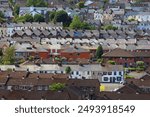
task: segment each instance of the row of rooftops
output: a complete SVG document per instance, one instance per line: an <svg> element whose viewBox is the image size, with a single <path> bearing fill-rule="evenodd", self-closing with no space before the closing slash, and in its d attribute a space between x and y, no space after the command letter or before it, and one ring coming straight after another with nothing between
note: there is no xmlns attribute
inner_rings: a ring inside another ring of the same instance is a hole
<svg viewBox="0 0 150 117"><path fill-rule="evenodd" d="M60 64L62 65L54 64L40 64L40 66L36 65L21 65L18 67L17 67L14 65L0 65L0 69L6 71L8 69L14 69L16 71L26 71L27 69L31 72L46 71L62 71L64 72L66 68L67 67L69 66L70 67L72 71L95 71L104 72L108 71L106 72L119 71L123 71L123 66L121 65L106 65L102 66L101 64L84 64L80 65L79 63L79 65L69 64Z"/></svg>
<svg viewBox="0 0 150 117"><path fill-rule="evenodd" d="M21 28L26 27L30 28L28 27L33 28L38 28L43 27L41 28L51 27L55 27L62 28L62 23L55 23L55 24L50 22L46 23L48 22L23 22L25 23L22 22L18 23L7 23L3 24L5 23L1 24L1 26L9 28Z"/></svg>
<svg viewBox="0 0 150 117"><path fill-rule="evenodd" d="M95 45L91 44L92 45L84 43L82 44L73 44L71 45L68 43L62 45L60 44L33 44L29 45L31 44L26 44L22 43L24 44L16 44L14 45L17 53L17 51L20 52L41 52L39 51L44 52L48 52L49 50L58 49L56 50L61 50L61 52L70 52L71 50L72 54L74 52L89 52L93 50L94 51L96 50L99 45L100 44L93 44ZM110 43L108 46L107 43L102 42L104 43L102 44L103 50L113 50L118 48L131 51L132 50L138 51L137 54L138 54L141 52L137 50L143 50L145 49L145 53L147 53L146 49L147 50L150 50L149 43L143 43L145 42L141 43L143 42L136 44L135 43L129 44L131 43L127 44L121 44L121 42L115 43ZM132 53L134 52L129 52Z"/></svg>
<svg viewBox="0 0 150 117"><path fill-rule="evenodd" d="M137 31L123 31L119 30L113 31L106 31L102 30L100 31L96 30L92 31L82 31L68 30L70 31L66 30L54 30L48 29L42 30L38 29L32 30L34 29L24 29L20 30L14 30L12 33L12 37L14 37L21 36L19 37L26 36L38 36L42 38L46 37L48 38L57 37L55 38L60 37L68 38L66 37L74 38L102 38L107 39L105 38L118 39L131 39L135 38L135 35L138 35L149 36L149 31L145 32L139 31L135 32Z"/></svg>
<svg viewBox="0 0 150 117"><path fill-rule="evenodd" d="M81 94L83 95L79 89L77 88L70 88L67 90L63 90L62 92L46 91L22 91L18 90L14 91L4 90L0 90L0 99L3 100L86 100L86 98L81 98ZM130 94L126 93L120 94L116 92L101 92L96 95L94 99L97 100L149 100L150 98L150 94Z"/></svg>
<svg viewBox="0 0 150 117"><path fill-rule="evenodd" d="M62 82L60 83L64 83L66 84L66 88L61 91L57 92L58 91L52 91L48 90L44 91L40 91L30 90L31 91L25 90L11 90L1 89L0 92L0 98L3 99L12 99L21 100L19 99L30 100L42 99L49 100L56 99L60 100L65 99L65 100L76 99L85 99L87 98L82 98L79 96L84 95L83 90L86 91L88 87L89 88L97 88L95 89L90 89L94 91L95 98L93 99L104 100L142 100L146 100L150 99L150 95L149 92L150 90L143 90L149 88L150 88L150 76L148 75L146 75L139 79L126 79L126 82L123 87L115 91L109 92L104 91L99 93L97 89L98 89L100 84L99 83L96 79L84 80L74 79L76 80L65 80ZM12 83L15 85L23 85L19 82L15 84L14 83L14 82ZM31 79L35 79L39 81L42 80L44 80L44 78L42 79L31 78ZM56 80L55 83L61 81L54 79L52 80ZM49 82L49 84L45 84L44 82L45 85L49 85L53 82ZM12 86L11 82L7 84ZM15 82L17 82L18 79L16 78ZM43 83L40 83L37 85L41 85ZM11 80L14 79L12 78L8 79ZM21 80L26 80L24 79L23 79ZM34 84L33 84L31 85L36 85ZM88 92L89 93L91 94L92 93ZM51 93L51 97L50 95Z"/></svg>
<svg viewBox="0 0 150 117"><path fill-rule="evenodd" d="M55 38L59 37L66 38L90 38L107 39L107 38L114 39L133 39L139 37L137 36L149 37L150 30L119 30L120 29L116 30L89 30L91 31L87 30L70 30L54 29L34 29L28 28L30 29L23 29L17 30L13 30L11 35L13 36L11 37L19 37L19 36L21 37L26 36L30 37L31 36L37 36L43 38L53 38L51 37Z"/></svg>
<svg viewBox="0 0 150 117"><path fill-rule="evenodd" d="M138 79L136 78L129 79L125 79L125 83L123 87L120 88L115 91L111 92L107 92L105 91L100 93L98 97L98 99L111 100L149 100L150 98L150 76L149 72L150 74L150 69L147 69L147 74Z"/></svg>
<svg viewBox="0 0 150 117"><path fill-rule="evenodd" d="M44 40L41 43L39 38L39 40L36 39L36 40L29 38L16 38L14 39L9 39L9 41L0 41L0 48L7 47L8 47L11 45L13 45L14 46L16 50L24 52L27 51L41 51L46 52L50 50L57 49L57 50L61 50L69 48L74 48L76 47L78 49L74 49L77 51L81 49L84 49L85 51L96 50L99 45L102 45L104 51L105 50L112 50L118 48L119 48L132 51L135 50L133 51L145 50L145 51L150 49L150 45L149 47L150 41L146 39L145 40L141 40L143 39L137 41L136 39L123 40L122 39L118 40L109 39L103 40L105 39L99 39L99 41L92 39L94 40L82 39L75 39L73 42L72 40L68 38L64 39L55 39L55 38ZM27 49L30 48L32 49Z"/></svg>
<svg viewBox="0 0 150 117"><path fill-rule="evenodd" d="M127 51L122 49L117 48L113 50L111 50L111 51L104 54L103 53L103 57L125 57L134 58L139 57L137 58L142 57L146 57L144 58L148 57L149 59L150 55L150 52L148 51L138 51L140 52L134 51L135 52L131 51Z"/></svg>
<svg viewBox="0 0 150 117"><path fill-rule="evenodd" d="M65 83L69 77L69 75L65 74L43 74L33 73L20 71L16 72L1 71L0 73L1 75L0 80L0 84L3 85L11 86L15 85L26 86L37 86L41 85L40 86L44 85L45 86L49 85L53 83Z"/></svg>

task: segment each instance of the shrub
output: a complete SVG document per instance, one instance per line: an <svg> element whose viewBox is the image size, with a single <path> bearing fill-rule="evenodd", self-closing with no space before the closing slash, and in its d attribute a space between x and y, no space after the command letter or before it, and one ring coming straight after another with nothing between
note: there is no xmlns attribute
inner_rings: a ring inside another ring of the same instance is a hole
<svg viewBox="0 0 150 117"><path fill-rule="evenodd" d="M67 68L66 66L65 73L69 74L71 72L71 68L68 66Z"/></svg>
<svg viewBox="0 0 150 117"><path fill-rule="evenodd" d="M28 60L29 58L29 61L33 61L34 57L33 56L29 56Z"/></svg>
<svg viewBox="0 0 150 117"><path fill-rule="evenodd" d="M134 67L133 67L126 68L130 71L136 71L136 68Z"/></svg>
<svg viewBox="0 0 150 117"><path fill-rule="evenodd" d="M65 84L61 83L53 83L53 84L49 86L49 89L52 91L57 91L61 90L65 88Z"/></svg>
<svg viewBox="0 0 150 117"><path fill-rule="evenodd" d="M129 79L130 78L134 78L134 76L128 75L124 75L124 78Z"/></svg>
<svg viewBox="0 0 150 117"><path fill-rule="evenodd" d="M112 65L115 65L117 63L115 61L109 60L108 63Z"/></svg>

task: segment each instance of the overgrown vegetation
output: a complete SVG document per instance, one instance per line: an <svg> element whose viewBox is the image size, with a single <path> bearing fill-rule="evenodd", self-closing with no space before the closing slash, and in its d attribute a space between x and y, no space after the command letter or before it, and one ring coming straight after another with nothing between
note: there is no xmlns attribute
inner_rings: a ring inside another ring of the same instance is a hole
<svg viewBox="0 0 150 117"><path fill-rule="evenodd" d="M78 3L77 6L79 9L86 7L84 5L85 2L82 1Z"/></svg>
<svg viewBox="0 0 150 117"><path fill-rule="evenodd" d="M2 23L6 21L6 20L2 11L0 11L0 23Z"/></svg>
<svg viewBox="0 0 150 117"><path fill-rule="evenodd" d="M134 18L129 18L128 20L129 22L136 21L136 19Z"/></svg>
<svg viewBox="0 0 150 117"><path fill-rule="evenodd" d="M3 54L2 59L2 64L7 65L9 65L14 64L15 60L15 48L13 47L10 47L6 48L6 49Z"/></svg>
<svg viewBox="0 0 150 117"><path fill-rule="evenodd" d="M136 70L139 71L144 71L145 67L145 63L142 61L137 61L136 64Z"/></svg>
<svg viewBox="0 0 150 117"><path fill-rule="evenodd" d="M100 59L97 59L98 64L99 63L103 63L103 59L102 58L98 58Z"/></svg>
<svg viewBox="0 0 150 117"><path fill-rule="evenodd" d="M129 78L133 78L135 77L127 74L126 75L125 73L124 78L129 79Z"/></svg>
<svg viewBox="0 0 150 117"><path fill-rule="evenodd" d="M29 6L40 7L47 7L48 5L48 3L44 0L27 0L26 5L26 6L31 7Z"/></svg>
<svg viewBox="0 0 150 117"><path fill-rule="evenodd" d="M44 16L40 14L36 14L33 16L30 14L25 14L25 15L18 17L20 16L16 17L14 21L17 22L44 22L45 20Z"/></svg>
<svg viewBox="0 0 150 117"><path fill-rule="evenodd" d="M116 62L112 60L110 60L106 62L110 63L108 64L115 65L116 63Z"/></svg>
<svg viewBox="0 0 150 117"><path fill-rule="evenodd" d="M103 53L103 49L101 45L99 45L96 51L95 57L97 58L95 59L100 59Z"/></svg>
<svg viewBox="0 0 150 117"><path fill-rule="evenodd" d="M95 28L96 27L94 27L91 25L85 22L82 22L78 16L74 16L74 17L69 27L72 29L82 29L91 30Z"/></svg>
<svg viewBox="0 0 150 117"><path fill-rule="evenodd" d="M71 68L68 66L67 68L66 66L65 73L68 74L71 72Z"/></svg>
<svg viewBox="0 0 150 117"><path fill-rule="evenodd" d="M68 14L63 10L59 11L55 11L49 12L49 21L51 21L55 23L59 22L60 24L62 22L64 27L68 27L70 24L72 20L70 16L68 16Z"/></svg>
<svg viewBox="0 0 150 117"><path fill-rule="evenodd" d="M49 88L51 91L59 91L65 88L65 84L61 83L54 83L50 85Z"/></svg>

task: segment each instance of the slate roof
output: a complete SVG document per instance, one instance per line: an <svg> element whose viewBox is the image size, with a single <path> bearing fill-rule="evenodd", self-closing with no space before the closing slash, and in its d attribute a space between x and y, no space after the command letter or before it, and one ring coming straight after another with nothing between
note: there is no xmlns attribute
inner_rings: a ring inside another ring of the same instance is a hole
<svg viewBox="0 0 150 117"><path fill-rule="evenodd" d="M51 91L50 90L46 91L29 91L17 90L13 91L5 90L0 90L0 97L1 99L10 100L19 100L23 99L26 100L41 100L41 99L45 100L43 99L48 100L71 100L70 94L72 96L70 92L64 90L63 92ZM75 95L73 99L78 99L77 95L76 97Z"/></svg>
<svg viewBox="0 0 150 117"><path fill-rule="evenodd" d="M150 87L150 76L148 74L139 79L127 79L125 80L129 83L133 82L132 83L140 87Z"/></svg>
<svg viewBox="0 0 150 117"><path fill-rule="evenodd" d="M125 50L118 48L117 48L113 50L104 54L103 53L103 57L134 57L131 53Z"/></svg>
<svg viewBox="0 0 150 117"><path fill-rule="evenodd" d="M64 53L78 53L89 52L89 50L81 48L75 47L71 47L63 49L64 50L60 52Z"/></svg>

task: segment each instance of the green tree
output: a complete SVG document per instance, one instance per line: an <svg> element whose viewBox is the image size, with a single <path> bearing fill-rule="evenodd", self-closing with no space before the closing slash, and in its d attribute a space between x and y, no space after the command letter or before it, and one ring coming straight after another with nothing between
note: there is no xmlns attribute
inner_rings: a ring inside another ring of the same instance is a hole
<svg viewBox="0 0 150 117"><path fill-rule="evenodd" d="M13 11L13 15L19 15L19 11L20 9L19 5L15 4Z"/></svg>
<svg viewBox="0 0 150 117"><path fill-rule="evenodd" d="M27 0L26 5L26 6L30 7L28 6L34 6L34 0Z"/></svg>
<svg viewBox="0 0 150 117"><path fill-rule="evenodd" d="M142 61L137 61L136 64L136 70L139 71L144 71L145 67L145 63Z"/></svg>
<svg viewBox="0 0 150 117"><path fill-rule="evenodd" d="M115 65L117 63L115 61L109 60L108 63L112 65Z"/></svg>
<svg viewBox="0 0 150 117"><path fill-rule="evenodd" d="M48 5L48 3L43 0L27 0L26 5L26 6L31 7L29 6L40 7L47 7Z"/></svg>
<svg viewBox="0 0 150 117"><path fill-rule="evenodd" d="M68 66L67 68L66 66L65 73L69 74L71 72L71 68Z"/></svg>
<svg viewBox="0 0 150 117"><path fill-rule="evenodd" d="M82 23L78 16L74 16L73 20L72 21L72 22L69 27L72 29L80 29L82 24Z"/></svg>
<svg viewBox="0 0 150 117"><path fill-rule="evenodd" d="M142 67L144 66L144 62L142 61L137 61L136 64L137 66Z"/></svg>
<svg viewBox="0 0 150 117"><path fill-rule="evenodd" d="M95 28L96 27L92 26L86 22L82 22L81 25L81 29L90 30L94 30Z"/></svg>
<svg viewBox="0 0 150 117"><path fill-rule="evenodd" d="M5 51L3 56L2 58L2 62L5 66L6 65L14 64L15 58L15 48L13 47L8 47Z"/></svg>
<svg viewBox="0 0 150 117"><path fill-rule="evenodd" d="M3 18L4 18L4 15L2 11L0 11L0 17Z"/></svg>
<svg viewBox="0 0 150 117"><path fill-rule="evenodd" d="M86 7L84 5L84 1L83 3L82 1L77 4L77 5L79 9L82 8Z"/></svg>
<svg viewBox="0 0 150 117"><path fill-rule="evenodd" d="M95 57L97 58L95 59L100 59L103 53L103 49L101 45L99 45L96 51Z"/></svg>
<svg viewBox="0 0 150 117"><path fill-rule="evenodd" d="M48 3L43 0L36 0L37 2L35 4L36 7L47 7L48 5Z"/></svg>
<svg viewBox="0 0 150 117"><path fill-rule="evenodd" d="M0 57L4 56L3 55L3 52L1 48L0 50Z"/></svg>
<svg viewBox="0 0 150 117"><path fill-rule="evenodd" d="M104 4L107 4L109 1L110 0L103 0Z"/></svg>
<svg viewBox="0 0 150 117"><path fill-rule="evenodd" d="M139 4L139 3L143 1L141 0L134 0L134 2Z"/></svg>
<svg viewBox="0 0 150 117"><path fill-rule="evenodd" d="M2 64L2 59L3 53L2 49L0 49L0 64Z"/></svg>
<svg viewBox="0 0 150 117"><path fill-rule="evenodd" d="M49 12L49 21L53 21L56 14L56 11L53 11Z"/></svg>
<svg viewBox="0 0 150 117"><path fill-rule="evenodd" d="M38 14L34 15L34 19L33 17L34 22L44 22L45 20L44 16L40 14Z"/></svg>
<svg viewBox="0 0 150 117"><path fill-rule="evenodd" d="M74 1L75 0L67 0L67 2L71 5L73 5Z"/></svg>
<svg viewBox="0 0 150 117"><path fill-rule="evenodd" d="M62 11L57 11L54 18L54 23L58 22L62 22L63 24L63 26L67 26L71 23L71 19L65 11L61 10Z"/></svg>
<svg viewBox="0 0 150 117"><path fill-rule="evenodd" d="M51 91L57 91L61 90L65 88L65 84L61 83L54 83L50 85L49 88Z"/></svg>
<svg viewBox="0 0 150 117"><path fill-rule="evenodd" d="M0 11L0 23L2 23L6 21L4 17L4 15L2 11Z"/></svg>
<svg viewBox="0 0 150 117"><path fill-rule="evenodd" d="M90 30L95 28L86 22L81 22L81 21L78 16L74 16L74 17L72 21L72 22L69 27L72 29L81 29Z"/></svg>
<svg viewBox="0 0 150 117"><path fill-rule="evenodd" d="M29 14L26 14L24 17L26 22L33 22L33 16Z"/></svg>
<svg viewBox="0 0 150 117"><path fill-rule="evenodd" d="M26 20L24 16L19 16L21 17L17 16L14 18L14 22L26 22Z"/></svg>
<svg viewBox="0 0 150 117"><path fill-rule="evenodd" d="M9 0L8 2L11 7L11 8L15 5L13 1L14 0Z"/></svg>

